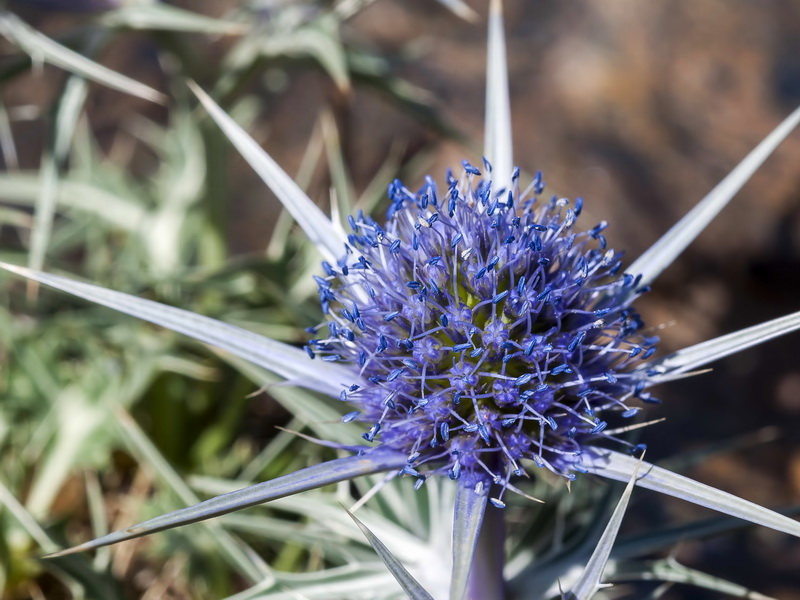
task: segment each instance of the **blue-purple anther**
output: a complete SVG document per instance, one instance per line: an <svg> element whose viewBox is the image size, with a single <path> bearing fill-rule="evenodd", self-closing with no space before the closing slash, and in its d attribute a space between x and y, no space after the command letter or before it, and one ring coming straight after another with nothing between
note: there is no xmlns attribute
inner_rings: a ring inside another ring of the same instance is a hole
<svg viewBox="0 0 800 600"><path fill-rule="evenodd" d="M353 364L353 383L340 397L359 409L344 419L365 421L367 442L407 453L410 461L405 471L423 479L434 473L494 482L506 490L513 475L522 475L525 460L571 479L580 468L580 454L602 439L615 439L605 420L611 412L625 419L637 413L630 400L653 401L644 390L643 375L630 372L631 363L651 354L658 338L641 336L642 321L629 304L639 294L637 277L622 273L620 255L605 246L604 222L586 231L573 231L583 204L555 197L541 200L544 184L539 173L526 191L520 192L516 170L511 190L497 190L468 162L460 179L448 172L446 189L440 189L430 177L416 194L395 180L389 187L390 206L384 227L362 213L351 219L346 257L336 266L324 263L325 277L317 278L322 306L329 324L315 330L326 335L308 342L309 355Z"/></svg>

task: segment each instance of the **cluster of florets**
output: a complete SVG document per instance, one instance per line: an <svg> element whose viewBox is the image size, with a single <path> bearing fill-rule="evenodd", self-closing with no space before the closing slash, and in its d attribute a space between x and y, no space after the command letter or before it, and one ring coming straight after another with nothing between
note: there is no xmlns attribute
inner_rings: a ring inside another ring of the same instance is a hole
<svg viewBox="0 0 800 600"><path fill-rule="evenodd" d="M642 320L628 304L640 293L636 276L621 273L620 255L606 246L605 221L582 233L572 231L583 205L580 198L572 205L564 198L541 199L544 183L539 173L526 191L520 192L516 169L511 190L497 189L466 161L460 180L448 171L446 192L442 195L430 177L416 194L395 180L389 187L390 208L384 227L363 214L351 218L346 256L335 266L324 262L325 277L317 277L322 308L328 319L305 348L311 357L353 363L354 381L339 397L358 408L344 419L366 421L365 441L408 453L406 473L423 479L433 473L497 482L506 490L513 475L522 475L525 460L571 479L580 468L581 453L602 438L611 438L605 418L612 413L631 418L639 409L628 405L632 399L653 400L644 390L645 379L628 369L632 361L650 357L658 340L641 335Z"/></svg>

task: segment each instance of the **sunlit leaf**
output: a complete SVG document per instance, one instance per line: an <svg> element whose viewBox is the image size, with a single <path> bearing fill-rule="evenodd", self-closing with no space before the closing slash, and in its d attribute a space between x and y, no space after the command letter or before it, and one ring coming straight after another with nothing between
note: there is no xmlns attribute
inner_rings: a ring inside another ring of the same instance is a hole
<svg viewBox="0 0 800 600"><path fill-rule="evenodd" d="M122 229L134 231L145 223L146 211L128 199L119 196L99 186L67 177L60 180L57 189L57 203L66 208L73 208L91 213ZM0 200L32 206L40 192L41 180L36 174L25 172L15 172L11 173L0 173Z"/></svg>
<svg viewBox="0 0 800 600"><path fill-rule="evenodd" d="M651 383L657 383L662 379L668 379L672 376L696 369L730 355L780 336L800 329L800 311L791 314L688 347L642 365L638 370L655 373L649 377Z"/></svg>
<svg viewBox="0 0 800 600"><path fill-rule="evenodd" d="M16 143L13 137L9 115L4 102L0 98L0 149L2 153L3 160L7 169L11 170L15 170L19 168Z"/></svg>
<svg viewBox="0 0 800 600"><path fill-rule="evenodd" d="M10 12L0 12L0 33L30 56L35 61L46 62L114 89L157 103L164 103L167 99L163 94L148 86L107 68L60 44L33 29Z"/></svg>
<svg viewBox="0 0 800 600"><path fill-rule="evenodd" d="M306 195L297 185L253 139L218 106L204 91L194 84L190 84L193 91L198 97L210 115L241 154L261 178L266 183L296 220L312 243L330 260L334 261L344 253L344 244L346 240L341 232L337 231L329 219Z"/></svg>

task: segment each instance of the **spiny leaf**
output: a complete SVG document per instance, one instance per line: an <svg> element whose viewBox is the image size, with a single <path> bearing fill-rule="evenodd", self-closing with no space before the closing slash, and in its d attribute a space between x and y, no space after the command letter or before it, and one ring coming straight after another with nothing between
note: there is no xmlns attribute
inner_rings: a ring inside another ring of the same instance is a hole
<svg viewBox="0 0 800 600"><path fill-rule="evenodd" d="M76 553L133 539L157 532L205 520L270 501L352 478L401 467L406 461L406 456L401 453L376 451L364 456L353 456L330 461L302 469L284 476L212 498L192 506L174 511L59 552L47 556L54 557Z"/></svg>
<svg viewBox="0 0 800 600"><path fill-rule="evenodd" d="M513 160L512 137L505 40L503 25L502 4L501 0L492 0L490 8L488 41L485 124L485 141L484 156L493 164L492 177L495 192L503 188L510 191Z"/></svg>
<svg viewBox="0 0 800 600"><path fill-rule="evenodd" d="M96 303L162 326L215 346L279 374L293 384L336 396L342 389L341 384L353 379L351 374L331 362L313 361L301 350L242 329L238 327L184 310L97 286L46 273L0 262L0 267L14 273Z"/></svg>
<svg viewBox="0 0 800 600"><path fill-rule="evenodd" d="M183 479L179 476L161 453L128 413L119 407L115 414L126 442L139 462L149 465L172 491L182 503L189 504L198 503L199 499ZM217 545L217 552L227 559L243 577L254 583L260 582L273 581L275 578L271 570L256 553L253 549L227 531L220 522L203 523Z"/></svg>
<svg viewBox="0 0 800 600"><path fill-rule="evenodd" d="M566 595L566 600L589 600L598 590L602 588L601 579L608 563L623 518L638 475L640 461L633 473L608 523L583 571L571 589Z"/></svg>
<svg viewBox="0 0 800 600"><path fill-rule="evenodd" d="M800 329L800 312L797 312L688 347L642 365L636 370L651 372L655 371L656 375L650 377L651 385L672 377L698 368L727 356L741 351L774 338Z"/></svg>
<svg viewBox="0 0 800 600"><path fill-rule="evenodd" d="M312 242L328 260L334 261L344 253L344 244L346 240L343 233L337 230L328 218L308 197L299 187L255 141L197 85L190 82L190 86L210 115L241 154L292 215Z"/></svg>
<svg viewBox="0 0 800 600"><path fill-rule="evenodd" d="M344 509L360 529L378 555L406 593L413 600L433 600L431 596L381 541L378 537L351 512L345 508Z"/></svg>
<svg viewBox="0 0 800 600"><path fill-rule="evenodd" d="M637 485L733 516L779 531L800 537L800 523L776 512L736 496L643 461L641 468L642 474L636 481ZM619 481L627 481L636 470L639 461L635 458L613 451L604 451L585 455L584 465L590 472L600 476Z"/></svg>
<svg viewBox="0 0 800 600"><path fill-rule="evenodd" d="M707 227L768 157L794 129L800 122L800 108L798 108L779 125L726 176L717 186L629 267L628 271L633 274L642 274L641 286L648 285L681 254L686 247Z"/></svg>

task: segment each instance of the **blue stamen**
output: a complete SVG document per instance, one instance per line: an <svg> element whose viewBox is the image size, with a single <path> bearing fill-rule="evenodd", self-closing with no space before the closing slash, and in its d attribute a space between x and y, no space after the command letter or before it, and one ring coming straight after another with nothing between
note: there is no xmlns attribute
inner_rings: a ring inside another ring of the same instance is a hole
<svg viewBox="0 0 800 600"><path fill-rule="evenodd" d="M493 304L497 304L503 300L509 294L508 290L499 293L492 298L492 302Z"/></svg>
<svg viewBox="0 0 800 600"><path fill-rule="evenodd" d="M348 413L342 417L342 421L343 423L347 423L351 422L357 418L360 414L360 411L355 411Z"/></svg>

